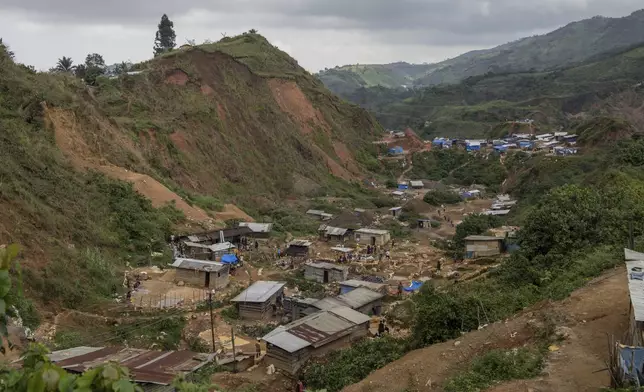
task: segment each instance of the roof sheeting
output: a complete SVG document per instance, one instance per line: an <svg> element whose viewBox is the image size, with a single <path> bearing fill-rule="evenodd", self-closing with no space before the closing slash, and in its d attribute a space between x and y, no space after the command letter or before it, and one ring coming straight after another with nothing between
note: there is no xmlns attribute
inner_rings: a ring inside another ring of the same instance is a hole
<svg viewBox="0 0 644 392"><path fill-rule="evenodd" d="M488 236L476 235L466 236L465 239L467 241L492 241L496 240L500 241L504 239L500 237Z"/></svg>
<svg viewBox="0 0 644 392"><path fill-rule="evenodd" d="M303 240L293 240L288 244L289 248L291 246L304 247L308 247L312 246L312 242L311 241Z"/></svg>
<svg viewBox="0 0 644 392"><path fill-rule="evenodd" d="M265 302L285 286L285 282L269 281L259 281L254 283L240 294L231 300L233 302Z"/></svg>
<svg viewBox="0 0 644 392"><path fill-rule="evenodd" d="M383 290L381 289L387 285L383 283L378 283L366 281L352 279L345 281L339 282L340 286L345 286L357 288L360 287L365 287L369 289L374 291L378 291Z"/></svg>
<svg viewBox="0 0 644 392"><path fill-rule="evenodd" d="M633 307L634 315L636 321L644 321L644 257L641 253L632 251L625 249L628 285L629 289L631 302ZM640 260L627 260L630 258L637 258Z"/></svg>
<svg viewBox="0 0 644 392"><path fill-rule="evenodd" d="M484 212L485 215L497 215L501 216L502 215L506 215L510 213L510 210L508 209L504 210L489 210Z"/></svg>
<svg viewBox="0 0 644 392"><path fill-rule="evenodd" d="M241 227L247 227L254 233L270 233L272 229L273 224L271 223L264 223L244 222L240 222L239 225Z"/></svg>
<svg viewBox="0 0 644 392"><path fill-rule="evenodd" d="M222 242L224 243L219 243L208 246L209 249L213 252L220 252L225 251L236 248L236 246L229 242Z"/></svg>
<svg viewBox="0 0 644 392"><path fill-rule="evenodd" d="M341 306L317 312L288 324L283 326L278 327L264 336L263 340L288 352L293 353L306 347L311 346L317 347L325 343L330 343L343 335L343 332L357 325L369 322L369 317L344 306ZM336 338L331 339L335 334Z"/></svg>
<svg viewBox="0 0 644 392"><path fill-rule="evenodd" d="M349 268L348 266L344 266L338 265L332 263L324 262L309 262L304 265L314 268L327 269L332 269L342 271L348 270Z"/></svg>
<svg viewBox="0 0 644 392"><path fill-rule="evenodd" d="M323 224L319 227L319 231L324 231L326 236L344 236L348 230L349 229L343 228L335 227Z"/></svg>
<svg viewBox="0 0 644 392"><path fill-rule="evenodd" d="M169 385L178 375L195 371L213 360L215 354L202 354L189 351L161 351L116 347L79 347L71 349L56 351L50 354L50 359L59 366L69 371L80 373L108 362L113 361L129 369L131 378L136 382L163 385Z"/></svg>
<svg viewBox="0 0 644 392"><path fill-rule="evenodd" d="M204 271L208 272L213 271L217 272L222 270L226 268L224 264L217 262L204 260L200 260L184 258L177 258L170 266L181 269Z"/></svg>
<svg viewBox="0 0 644 392"><path fill-rule="evenodd" d="M328 310L334 308L343 306L347 306L347 304L340 300L334 297L326 297L320 300L319 300L312 304L315 308L322 310Z"/></svg>
<svg viewBox="0 0 644 392"><path fill-rule="evenodd" d="M414 187L424 187L424 185L423 181L410 181L411 186Z"/></svg>
<svg viewBox="0 0 644 392"><path fill-rule="evenodd" d="M337 298L346 304L353 309L359 308L384 297L384 294L376 292L364 287L359 287L345 294L339 295Z"/></svg>
<svg viewBox="0 0 644 392"><path fill-rule="evenodd" d="M384 235L388 234L388 231L387 230L383 230L375 229L363 228L365 229L359 229L355 231L355 232L359 234L376 235Z"/></svg>
<svg viewBox="0 0 644 392"><path fill-rule="evenodd" d="M331 250L343 253L349 253L355 250L353 248L343 247L332 247Z"/></svg>

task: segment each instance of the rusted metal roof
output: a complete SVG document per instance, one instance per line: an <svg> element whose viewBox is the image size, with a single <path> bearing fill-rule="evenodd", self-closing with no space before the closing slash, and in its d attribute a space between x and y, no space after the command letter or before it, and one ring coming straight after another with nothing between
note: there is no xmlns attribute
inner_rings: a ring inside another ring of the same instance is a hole
<svg viewBox="0 0 644 392"><path fill-rule="evenodd" d="M135 382L163 385L170 385L176 376L193 372L210 362L214 360L214 354L205 354L188 351L157 351L140 349L116 347L79 347L71 349L56 351L50 354L50 359L59 366L69 371L80 373L108 362L116 362L129 369L130 375Z"/></svg>
<svg viewBox="0 0 644 392"><path fill-rule="evenodd" d="M286 325L278 327L263 337L265 341L288 352L292 353L309 346L318 347L336 340L344 334L344 332L357 325L369 323L369 317L344 306L340 306L329 310L325 310L317 312Z"/></svg>

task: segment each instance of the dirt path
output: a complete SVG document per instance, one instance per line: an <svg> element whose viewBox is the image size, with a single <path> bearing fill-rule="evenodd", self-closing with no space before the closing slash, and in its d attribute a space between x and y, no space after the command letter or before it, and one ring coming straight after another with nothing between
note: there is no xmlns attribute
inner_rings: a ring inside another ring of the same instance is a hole
<svg viewBox="0 0 644 392"><path fill-rule="evenodd" d="M499 392L535 391L544 392L567 392L596 391L609 384L609 374L602 370L605 366L604 361L607 356L607 334L620 336L627 326L629 299L624 269L620 268L608 272L562 301L537 305L511 319L493 324L484 329L465 334L456 342L450 341L410 352L401 359L373 373L361 382L345 388L342 392L400 392L404 390L415 391L441 391L443 381L466 368L472 358L494 348L509 348L522 346L533 337L532 321L543 312L561 319L558 325L570 328L570 337L560 345L560 350L552 353L542 376L532 380L510 382L496 386L488 391Z"/></svg>

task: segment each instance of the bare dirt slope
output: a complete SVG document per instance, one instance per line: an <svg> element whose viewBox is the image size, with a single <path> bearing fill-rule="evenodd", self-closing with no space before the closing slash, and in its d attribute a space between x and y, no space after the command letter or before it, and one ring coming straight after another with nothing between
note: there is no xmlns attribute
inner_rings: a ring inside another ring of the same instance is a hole
<svg viewBox="0 0 644 392"><path fill-rule="evenodd" d="M607 334L620 336L627 326L628 296L624 268L609 271L583 288L576 291L568 298L560 302L540 304L507 321L495 323L481 330L465 334L458 342L450 341L411 352L399 360L373 373L363 381L345 388L343 392L396 392L405 390L420 391L441 391L443 382L451 376L465 369L472 358L494 348L506 348L519 347L531 339L534 331L531 325L538 314L545 313L559 320L559 325L570 328L570 337L560 345L560 350L552 353L543 375L534 380L509 382L489 390L494 392L537 391L541 392L558 391L596 391L610 383L604 362L607 356Z"/></svg>

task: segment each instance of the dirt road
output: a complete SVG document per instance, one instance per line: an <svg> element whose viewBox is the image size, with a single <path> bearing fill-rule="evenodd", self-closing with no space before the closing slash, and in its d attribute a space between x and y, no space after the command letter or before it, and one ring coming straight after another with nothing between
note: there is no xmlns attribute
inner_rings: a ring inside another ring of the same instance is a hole
<svg viewBox="0 0 644 392"><path fill-rule="evenodd" d="M466 368L471 358L495 348L507 348L520 347L531 339L534 331L531 326L535 318L543 312L555 317L559 321L558 325L570 328L570 337L560 345L560 350L551 354L546 368L541 376L531 380L510 382L498 385L487 391L500 392L536 391L543 392L571 392L596 391L609 384L609 376L604 363L607 356L607 333L619 337L627 327L629 299L624 268L609 271L583 288L576 291L568 298L562 301L537 305L511 319L493 324L484 329L465 334L458 342L450 341L410 352L401 359L373 373L363 381L345 388L342 392L391 392L414 391L441 391L443 382L451 376Z"/></svg>

